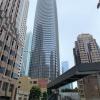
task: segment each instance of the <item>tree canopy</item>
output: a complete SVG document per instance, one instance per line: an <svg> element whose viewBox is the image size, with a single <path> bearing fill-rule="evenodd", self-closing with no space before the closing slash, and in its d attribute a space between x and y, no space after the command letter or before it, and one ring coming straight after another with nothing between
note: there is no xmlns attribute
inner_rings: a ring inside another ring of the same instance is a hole
<svg viewBox="0 0 100 100"><path fill-rule="evenodd" d="M41 89L39 87L35 86L33 86L30 91L29 100L39 100L39 99L41 95Z"/></svg>
<svg viewBox="0 0 100 100"><path fill-rule="evenodd" d="M42 100L47 100L47 92L45 92L44 91Z"/></svg>

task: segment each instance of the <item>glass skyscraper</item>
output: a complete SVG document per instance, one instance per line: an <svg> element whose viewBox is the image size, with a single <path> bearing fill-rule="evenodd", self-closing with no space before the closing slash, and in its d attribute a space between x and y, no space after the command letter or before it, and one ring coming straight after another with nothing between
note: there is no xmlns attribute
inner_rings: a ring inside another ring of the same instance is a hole
<svg viewBox="0 0 100 100"><path fill-rule="evenodd" d="M56 0L38 0L37 3L36 13L35 17L34 28L32 43L31 54L30 62L29 75L31 78L49 78L51 80L55 79L59 74L59 56L59 51L58 34L58 22L57 15Z"/></svg>

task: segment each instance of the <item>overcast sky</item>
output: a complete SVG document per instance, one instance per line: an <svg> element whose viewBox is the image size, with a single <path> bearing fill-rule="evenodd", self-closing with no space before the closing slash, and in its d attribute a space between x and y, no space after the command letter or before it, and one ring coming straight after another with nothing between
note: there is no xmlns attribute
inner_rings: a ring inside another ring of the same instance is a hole
<svg viewBox="0 0 100 100"><path fill-rule="evenodd" d="M57 0L58 15L59 31L59 36L60 44L59 42L60 48L60 58L61 62L64 61L68 61L70 67L74 65L73 52L74 42L76 41L78 34L84 33L88 33L92 34L95 39L96 39L98 44L100 45L100 10L97 10L96 8L98 0ZM36 4L37 0L30 0L30 4L28 17L27 30L29 32L33 32L34 19L35 13Z"/></svg>

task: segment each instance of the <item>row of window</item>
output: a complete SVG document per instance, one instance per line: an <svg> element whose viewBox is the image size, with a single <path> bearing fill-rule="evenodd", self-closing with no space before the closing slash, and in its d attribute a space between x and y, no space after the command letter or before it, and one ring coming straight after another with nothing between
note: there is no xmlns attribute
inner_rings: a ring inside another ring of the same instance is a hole
<svg viewBox="0 0 100 100"><path fill-rule="evenodd" d="M16 41L14 39L13 42L10 35L8 35L6 36L6 32L3 28L1 31L0 29L0 41L4 41L5 37L6 37L6 43L9 48L10 44L13 48L16 48Z"/></svg>
<svg viewBox="0 0 100 100"><path fill-rule="evenodd" d="M0 67L0 72L1 74L5 74L5 76L11 77L15 79L18 79L19 75L18 77L18 73L15 73L10 70L9 70L4 67Z"/></svg>
<svg viewBox="0 0 100 100"><path fill-rule="evenodd" d="M14 66L14 61L9 59L8 58L8 57L3 55L1 58L1 61L3 61L7 63L12 66Z"/></svg>
<svg viewBox="0 0 100 100"><path fill-rule="evenodd" d="M37 84L39 82L37 81L30 81L31 84ZM21 81L19 81L19 84L21 84Z"/></svg>
<svg viewBox="0 0 100 100"><path fill-rule="evenodd" d="M6 92L9 91L9 92L13 92L14 86L13 84L10 84L6 82L0 81L0 89L1 89Z"/></svg>
<svg viewBox="0 0 100 100"><path fill-rule="evenodd" d="M10 55L15 56L16 54L16 52L12 50L9 49L11 48L9 47L6 45L5 44L4 51L7 51L9 54L9 50L10 51ZM0 46L0 52L2 49L2 43ZM1 44L1 40L0 42Z"/></svg>

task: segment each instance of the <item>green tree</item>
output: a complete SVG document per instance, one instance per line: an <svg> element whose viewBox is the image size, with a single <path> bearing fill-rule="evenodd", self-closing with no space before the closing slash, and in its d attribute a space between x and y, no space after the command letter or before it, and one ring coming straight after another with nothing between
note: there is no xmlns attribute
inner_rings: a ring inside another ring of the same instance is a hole
<svg viewBox="0 0 100 100"><path fill-rule="evenodd" d="M41 89L39 87L33 86L30 91L29 100L39 100L39 99L41 95Z"/></svg>
<svg viewBox="0 0 100 100"><path fill-rule="evenodd" d="M45 92L44 91L42 100L47 100L47 92Z"/></svg>

